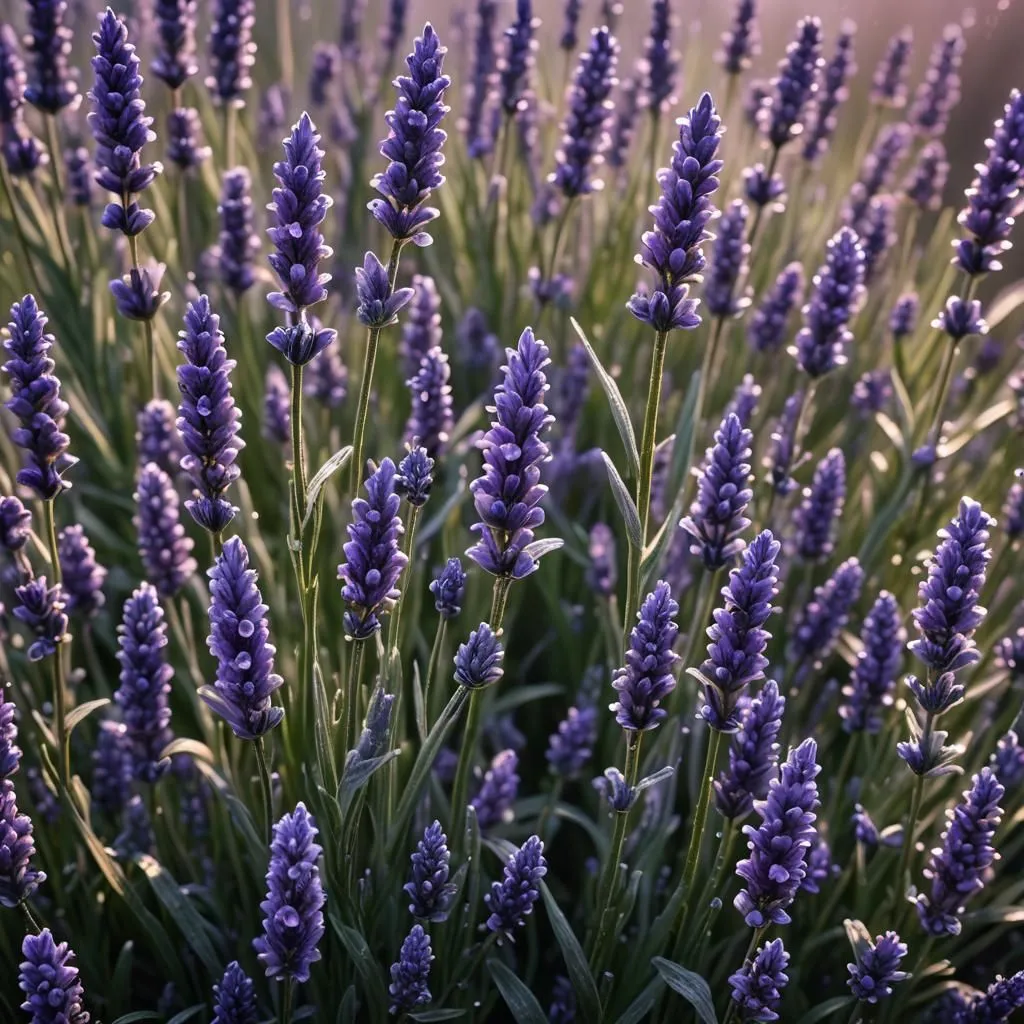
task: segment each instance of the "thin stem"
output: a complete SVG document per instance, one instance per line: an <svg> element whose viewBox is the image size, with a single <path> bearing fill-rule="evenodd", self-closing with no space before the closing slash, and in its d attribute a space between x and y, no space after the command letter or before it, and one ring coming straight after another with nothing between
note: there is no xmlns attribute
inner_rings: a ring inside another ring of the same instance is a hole
<svg viewBox="0 0 1024 1024"><path fill-rule="evenodd" d="M177 218L179 237L179 249L183 265L187 267L191 265L188 195L188 176L183 168L177 175Z"/></svg>
<svg viewBox="0 0 1024 1024"><path fill-rule="evenodd" d="M65 216L65 189L63 177L63 167L57 131L56 117L48 114L44 118L46 128L47 142L52 166L56 201L53 208L53 216L62 259L72 279L76 279L76 264L73 259L72 249Z"/></svg>
<svg viewBox="0 0 1024 1024"><path fill-rule="evenodd" d="M428 731L431 724L431 702L432 684L437 672L447 627L447 619L442 616L439 620L429 658L423 685L423 696L424 714L427 722L421 724L426 725Z"/></svg>
<svg viewBox="0 0 1024 1024"><path fill-rule="evenodd" d="M265 840L268 846L271 842L273 821L272 783L270 770L266 757L263 736L256 738L254 746L261 784L265 826Z"/></svg>
<svg viewBox="0 0 1024 1024"><path fill-rule="evenodd" d="M564 786L564 779L561 775L557 775L550 790L549 795L539 819L537 833L543 842L548 843L546 834L548 825L561 796Z"/></svg>
<svg viewBox="0 0 1024 1024"><path fill-rule="evenodd" d="M67 697L62 646L60 644L52 657L52 677L59 779L62 793L68 793L70 779L70 747L66 724L67 704ZM54 498L43 502L45 532L51 561L53 585L59 587L62 583L62 574L59 555L55 519Z"/></svg>
<svg viewBox="0 0 1024 1024"><path fill-rule="evenodd" d="M893 893L893 910L898 907L914 846L917 823L922 803L924 786L924 775L916 775L907 824L905 829L900 858ZM926 715L925 724L920 743L922 750L928 745L934 724L934 715L929 711Z"/></svg>
<svg viewBox="0 0 1024 1024"><path fill-rule="evenodd" d="M929 428L926 437L926 444L934 445L937 449L940 439L945 402L952 376L952 372L958 350L958 344L950 341L945 347L943 354L935 392L929 417Z"/></svg>
<svg viewBox="0 0 1024 1024"><path fill-rule="evenodd" d="M758 204L753 219L747 241L750 246L752 251L758 232L760 226L762 222L765 205ZM775 171L778 161L780 152L779 148L773 146L766 172L766 178L770 181Z"/></svg>
<svg viewBox="0 0 1024 1024"><path fill-rule="evenodd" d="M11 208L13 222L18 240L23 253L24 262L37 295L41 297L45 294L43 290L36 266L31 257L24 225L22 221L22 212L16 201L14 186L4 160L0 160L0 179L6 199Z"/></svg>
<svg viewBox="0 0 1024 1024"><path fill-rule="evenodd" d="M369 328L356 415L353 439L350 484L350 492L355 495L363 472L363 456L364 438L381 327ZM387 298L393 294L398 271L399 261L403 242L396 238L393 242L387 270L389 286Z"/></svg>
<svg viewBox="0 0 1024 1024"><path fill-rule="evenodd" d="M767 928L763 927L754 930L743 959L744 966L752 958ZM734 1000L730 998L727 1010L721 1024L730 1024L734 1017L739 1004Z"/></svg>
<svg viewBox="0 0 1024 1024"><path fill-rule="evenodd" d="M24 917L29 930L38 936L42 930L40 925L32 913L29 907L27 900L24 900L18 905Z"/></svg>
<svg viewBox="0 0 1024 1024"><path fill-rule="evenodd" d="M237 117L237 113L233 104L229 101L223 105L225 148L225 170L235 167Z"/></svg>
<svg viewBox="0 0 1024 1024"><path fill-rule="evenodd" d="M477 688L472 690L469 696L469 706L455 778L453 784L450 813L449 833L454 847L461 848L464 829L463 827L469 787L469 779L475 757L475 752L482 716L483 697L481 689Z"/></svg>
<svg viewBox="0 0 1024 1024"><path fill-rule="evenodd" d="M294 985L291 977L285 977L282 999L282 1012L280 1020L280 1024L290 1024L292 1013L293 993Z"/></svg>
<svg viewBox="0 0 1024 1024"><path fill-rule="evenodd" d="M149 374L149 390L153 398L160 398L161 393L157 354L152 319L145 319L144 325L147 359Z"/></svg>
<svg viewBox="0 0 1024 1024"><path fill-rule="evenodd" d="M736 821L730 818L726 820L719 844L711 876L704 888L697 906L706 908L699 924L692 932L690 950L699 950L710 924L713 912L710 901L720 891L726 867L729 862L737 833ZM682 959L687 945L685 930L677 936L672 958L675 962L687 962Z"/></svg>
<svg viewBox="0 0 1024 1024"><path fill-rule="evenodd" d="M307 512L306 497L306 479L303 425L303 366L292 364L290 368L291 372L290 415L292 464L292 473L298 519L296 526L296 539L301 540L302 524Z"/></svg>
<svg viewBox="0 0 1024 1024"><path fill-rule="evenodd" d="M343 759L350 748L349 745L352 740L356 721L355 707L358 696L358 691L366 644L365 640L354 640L343 717L343 721L341 737Z"/></svg>
<svg viewBox="0 0 1024 1024"><path fill-rule="evenodd" d="M405 552L408 558L406 570L406 579L391 614L388 633L388 645L396 657L400 655L401 638L400 634L401 614L405 596L410 586L413 568L415 538L420 511L420 506L410 506L407 519Z"/></svg>

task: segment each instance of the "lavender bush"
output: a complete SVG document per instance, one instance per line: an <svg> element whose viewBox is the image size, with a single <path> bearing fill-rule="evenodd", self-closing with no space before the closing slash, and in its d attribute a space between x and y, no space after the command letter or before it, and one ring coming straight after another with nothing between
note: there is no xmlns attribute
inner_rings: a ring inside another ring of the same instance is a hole
<svg viewBox="0 0 1024 1024"><path fill-rule="evenodd" d="M159 0L103 11L63 0L9 0L0 23L0 304L7 310L0 390L0 1021L68 1024L448 1021L585 1023L1006 1021L1022 1006L1024 606L1021 593L1024 280L1013 244L1024 184L1024 101L985 60L977 31L922 18L883 44L821 4L793 25L767 25L770 4L737 0L698 26L682 2L462 2L443 4ZM1012 11L989 17L1010 38Z"/></svg>

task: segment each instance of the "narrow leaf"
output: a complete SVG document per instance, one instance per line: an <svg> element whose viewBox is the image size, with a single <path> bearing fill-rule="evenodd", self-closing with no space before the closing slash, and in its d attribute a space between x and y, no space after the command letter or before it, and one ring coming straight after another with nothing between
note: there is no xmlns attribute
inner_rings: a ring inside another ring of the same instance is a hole
<svg viewBox="0 0 1024 1024"><path fill-rule="evenodd" d="M815 1007L799 1019L798 1024L818 1024L816 1022L837 1019L846 1019L837 1016L840 1011L845 1009L852 1005L854 1001L853 996L837 996Z"/></svg>
<svg viewBox="0 0 1024 1024"><path fill-rule="evenodd" d="M651 962L669 987L693 1006L699 1018L706 1024L718 1024L709 986L701 976L669 960L659 957L654 957Z"/></svg>
<svg viewBox="0 0 1024 1024"><path fill-rule="evenodd" d="M328 915L333 928L345 948L363 983L363 990L371 1005L372 1019L387 1019L387 998L378 963L361 933L343 924L337 914L336 908L332 906Z"/></svg>
<svg viewBox="0 0 1024 1024"><path fill-rule="evenodd" d="M599 994L583 950L568 921L552 895L548 886L542 881L541 892L555 936L563 955L569 975L576 993L578 1004L583 1020L599 1021L601 1016L601 1007Z"/></svg>
<svg viewBox="0 0 1024 1024"><path fill-rule="evenodd" d="M67 715L66 722L66 732L69 737L74 729L93 712L111 703L110 698L101 698L84 703L75 708Z"/></svg>
<svg viewBox="0 0 1024 1024"><path fill-rule="evenodd" d="M205 1011L207 1008L205 1003L200 1003L188 1008L179 1012L179 1013L168 1019L167 1024L186 1024L186 1022L195 1018Z"/></svg>
<svg viewBox="0 0 1024 1024"><path fill-rule="evenodd" d="M640 1024L648 1019L656 1004L664 984L660 976L650 982L617 1020L615 1024Z"/></svg>
<svg viewBox="0 0 1024 1024"><path fill-rule="evenodd" d="M352 446L345 446L329 458L314 475L308 483L306 495L307 508L300 532L304 532L324 487L331 476L343 468L352 456Z"/></svg>
<svg viewBox="0 0 1024 1024"><path fill-rule="evenodd" d="M153 1011L141 1010L129 1013L115 1019L111 1024L136 1024L136 1022L156 1020L160 1019L161 1015Z"/></svg>
<svg viewBox="0 0 1024 1024"><path fill-rule="evenodd" d="M213 765L216 759L214 754L207 745L195 740L184 738L176 738L160 752L160 760L171 758L176 755L188 755L209 765Z"/></svg>
<svg viewBox="0 0 1024 1024"><path fill-rule="evenodd" d="M991 330L998 326L1019 307L1024 303L1024 281L1017 281L997 294L994 300L987 306L984 317Z"/></svg>
<svg viewBox="0 0 1024 1024"><path fill-rule="evenodd" d="M547 1024L547 1017L536 998L527 986L512 970L499 960L489 958L487 965L493 979L517 1024Z"/></svg>
<svg viewBox="0 0 1024 1024"><path fill-rule="evenodd" d="M643 545L642 529L638 512L636 506L614 464L608 455L602 450L601 455L605 465L615 500L623 520L630 545L635 549L642 549Z"/></svg>
<svg viewBox="0 0 1024 1024"><path fill-rule="evenodd" d="M434 1010L426 1010L408 1014L410 1019L427 1024L429 1022L437 1022L451 1020L459 1018L465 1015L466 1011L458 1009L438 1009Z"/></svg>

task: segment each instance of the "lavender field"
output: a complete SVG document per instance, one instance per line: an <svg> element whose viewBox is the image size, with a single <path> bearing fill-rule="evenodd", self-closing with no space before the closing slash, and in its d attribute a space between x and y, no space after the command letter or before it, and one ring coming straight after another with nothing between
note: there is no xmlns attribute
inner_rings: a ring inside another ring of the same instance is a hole
<svg viewBox="0 0 1024 1024"><path fill-rule="evenodd" d="M1024 200L1024 100L1004 54L1020 12L896 3L860 31L837 7L734 0L712 21L682 0L379 0L144 0L99 10L86 0L3 0L0 18L0 337L0 1024L366 1022L978 1024L1014 1019L1024 1000L1024 282L1012 241Z"/></svg>

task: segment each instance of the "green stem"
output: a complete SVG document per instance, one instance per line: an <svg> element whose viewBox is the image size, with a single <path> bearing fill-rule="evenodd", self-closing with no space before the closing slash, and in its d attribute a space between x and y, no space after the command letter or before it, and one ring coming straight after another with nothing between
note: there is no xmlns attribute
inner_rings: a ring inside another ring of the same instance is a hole
<svg viewBox="0 0 1024 1024"><path fill-rule="evenodd" d="M452 792L449 834L452 838L452 845L461 850L464 830L465 809L467 802L470 775L475 758L475 752L482 716L483 697L481 689L472 689L469 698L469 708Z"/></svg>
<svg viewBox="0 0 1024 1024"><path fill-rule="evenodd" d="M295 539L301 541L302 524L307 512L306 495L307 484L306 479L303 422L303 366L292 364L290 368L291 374L290 415L292 466L292 474L297 517Z"/></svg>
<svg viewBox="0 0 1024 1024"><path fill-rule="evenodd" d="M180 170L177 176L177 217L179 236L178 240L182 263L186 267L191 266L191 253L189 223L188 190L188 178L185 170Z"/></svg>
<svg viewBox="0 0 1024 1024"><path fill-rule="evenodd" d="M916 775L908 819L904 834L899 863L894 885L892 909L897 910L904 889L905 880L909 867L914 845L917 823L922 803L924 786L924 775ZM934 715L929 711L926 715L924 728L920 743L922 748L928 744L933 727Z"/></svg>
<svg viewBox="0 0 1024 1024"><path fill-rule="evenodd" d="M19 905L21 912L24 917L29 930L36 935L40 934L42 928L32 913L28 905L27 900L23 900Z"/></svg>
<svg viewBox="0 0 1024 1024"><path fill-rule="evenodd" d="M271 842L273 823L272 781L269 767L266 757L263 736L256 738L254 746L261 784L265 826L265 839L268 846Z"/></svg>
<svg viewBox="0 0 1024 1024"><path fill-rule="evenodd" d="M286 94L290 96L292 92L294 73L293 48L291 26L292 14L288 0L277 0L276 7L276 29L278 40L278 53L280 69L280 79L285 89Z"/></svg>
<svg viewBox="0 0 1024 1024"><path fill-rule="evenodd" d="M67 705L67 692L65 682L64 659L62 653L62 644L57 649L52 656L52 677L57 749L57 761L61 791L65 794L69 791L70 775L70 743L66 725ZM62 575L59 554L55 518L54 498L43 502L45 532L51 563L53 585L59 587L62 583Z"/></svg>
<svg viewBox="0 0 1024 1024"><path fill-rule="evenodd" d="M148 375L149 393L152 398L159 398L160 394L158 364L152 320L147 318L144 322L146 361L148 369ZM128 242L132 269L138 271L140 267L137 236L129 235ZM122 204L126 210L131 198L126 192L122 197Z"/></svg>
<svg viewBox="0 0 1024 1024"><path fill-rule="evenodd" d="M49 152L52 165L56 201L53 208L53 216L62 259L73 281L77 278L76 267L72 254L72 249L65 216L65 193L62 156L60 150L55 116L47 114L44 118Z"/></svg>
<svg viewBox="0 0 1024 1024"><path fill-rule="evenodd" d="M737 832L735 819L727 819L720 839L711 877L703 889L697 906L705 908L699 926L692 932L690 949L699 950L710 923L713 912L710 904L712 899L720 890L726 867L729 863ZM681 932L677 937L672 959L678 962L683 962L684 949L687 945L685 932Z"/></svg>
<svg viewBox="0 0 1024 1024"><path fill-rule="evenodd" d="M431 702L432 684L437 672L447 627L447 619L442 616L439 620L429 658L423 686L423 696L424 714L427 722L421 724L425 725L428 732L431 721Z"/></svg>
<svg viewBox="0 0 1024 1024"><path fill-rule="evenodd" d="M748 237L747 242L751 249L751 251L755 251L753 247L761 224L763 219L763 213L766 206L758 204L756 209ZM778 161L780 151L778 147L773 147L766 172L766 177L769 181L774 174Z"/></svg>
<svg viewBox="0 0 1024 1024"><path fill-rule="evenodd" d="M409 506L406 530L406 553L408 560L406 571L407 577L391 614L388 632L388 644L395 658L400 656L400 649L401 639L400 632L401 614L405 595L409 590L413 568L415 538L420 510L420 506Z"/></svg>
<svg viewBox="0 0 1024 1024"><path fill-rule="evenodd" d="M599 884L597 904L598 909L597 928L593 935L593 942L589 960L592 971L597 972L603 960L610 939L615 915L617 882L622 853L627 833L630 808L616 812L612 840ZM636 785L640 763L640 752L643 735L642 731L628 730L626 736L625 778L630 790Z"/></svg>
<svg viewBox="0 0 1024 1024"><path fill-rule="evenodd" d="M343 721L341 737L342 747L341 753L343 760L347 753L353 740L353 736L356 725L356 704L366 644L366 640L354 640L348 682L343 713Z"/></svg>
<svg viewBox="0 0 1024 1024"><path fill-rule="evenodd" d="M280 1024L290 1024L292 1014L293 992L293 981L291 977L287 977L284 982L282 1001L282 1012L280 1020Z"/></svg>
<svg viewBox="0 0 1024 1024"><path fill-rule="evenodd" d="M379 343L381 328L375 327L368 330L367 341L354 428L350 483L350 492L356 495L363 471L363 452L365 432L374 371ZM402 245L400 240L394 239L387 268L388 280L389 284L387 298L393 293L397 276Z"/></svg>

